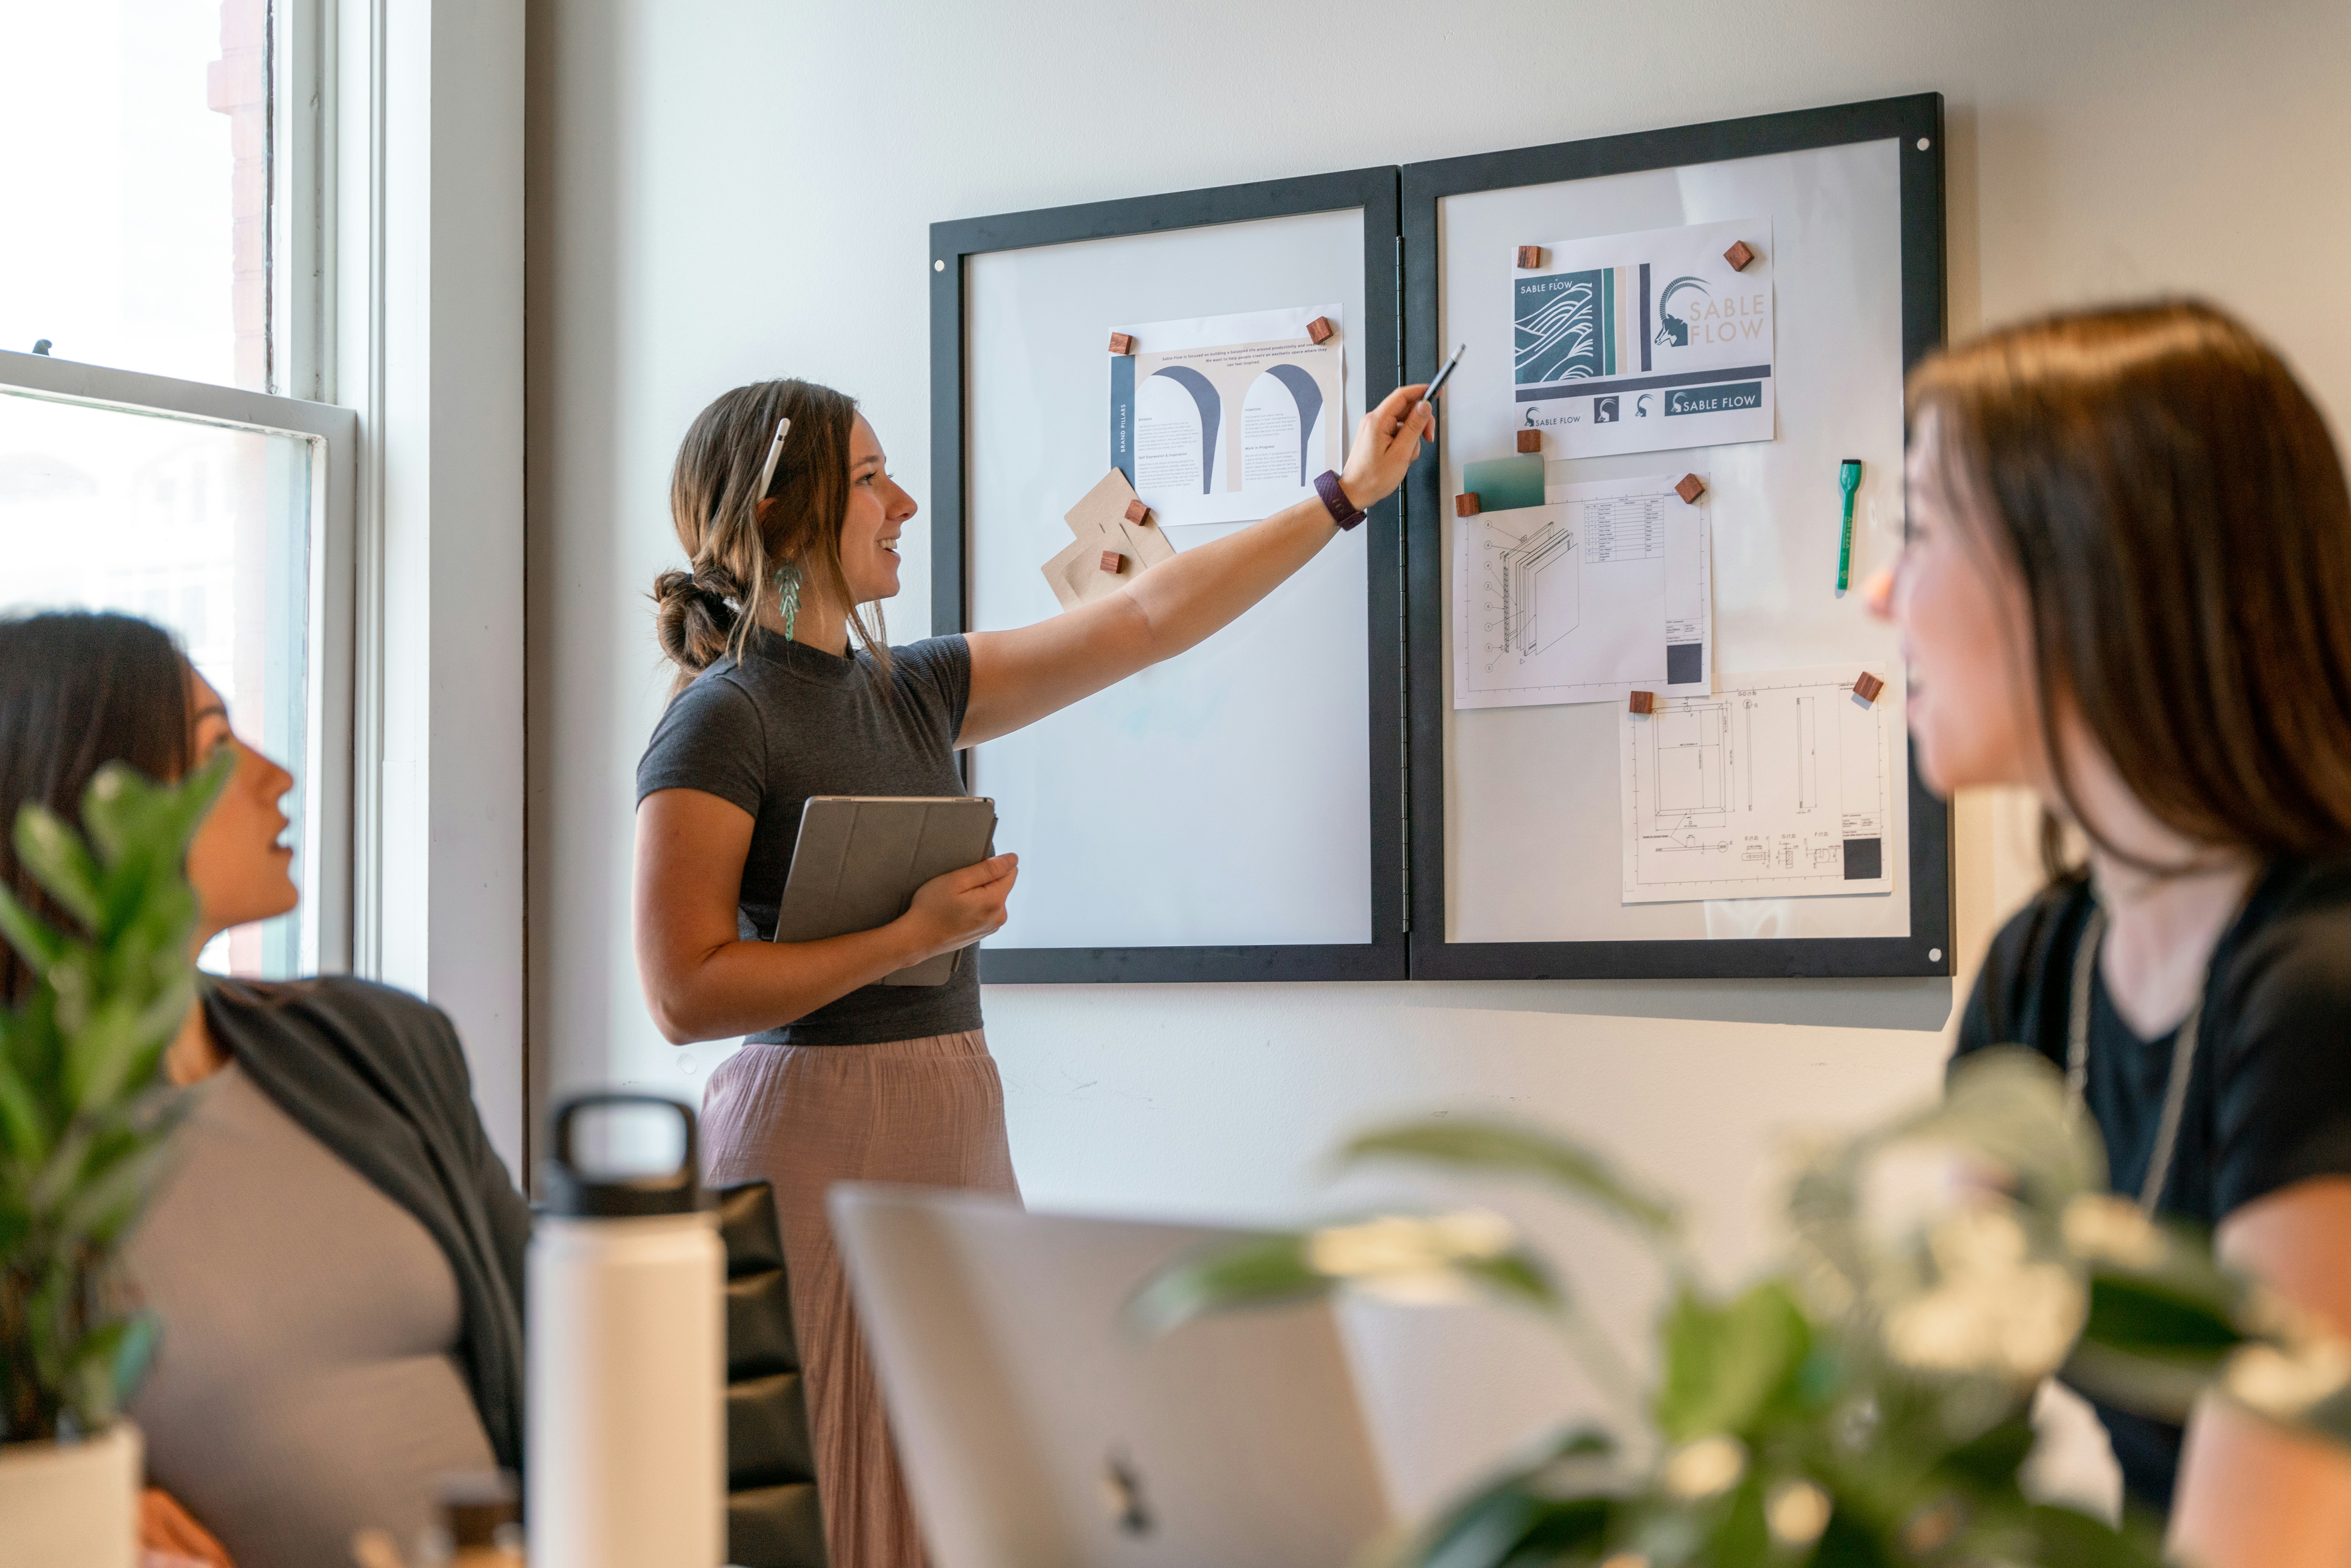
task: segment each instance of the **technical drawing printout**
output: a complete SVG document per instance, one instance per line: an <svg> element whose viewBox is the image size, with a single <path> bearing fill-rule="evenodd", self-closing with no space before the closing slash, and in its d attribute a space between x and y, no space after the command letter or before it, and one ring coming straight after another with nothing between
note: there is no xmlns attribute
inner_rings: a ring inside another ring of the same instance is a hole
<svg viewBox="0 0 2351 1568"><path fill-rule="evenodd" d="M1344 335L1342 306L1330 305L1113 327L1136 340L1134 354L1110 356L1111 464L1123 472L1162 527L1252 522L1314 496L1313 476L1343 467ZM1316 317L1325 319L1335 333L1318 346L1308 334Z"/></svg>
<svg viewBox="0 0 2351 1568"><path fill-rule="evenodd" d="M1886 847L1896 788L1890 727L1903 723L1902 671L1895 660L1876 673L1887 683L1874 704L1854 696L1855 666L1821 667L1723 678L1719 694L1668 700L1653 715L1619 714L1624 903L1891 893L1892 879Z"/></svg>
<svg viewBox="0 0 2351 1568"><path fill-rule="evenodd" d="M1546 505L1479 514L1455 523L1456 708L1623 701L1632 689L1698 695L1712 690L1708 511L1707 497L1687 504L1672 489L1677 475L1545 486Z"/></svg>

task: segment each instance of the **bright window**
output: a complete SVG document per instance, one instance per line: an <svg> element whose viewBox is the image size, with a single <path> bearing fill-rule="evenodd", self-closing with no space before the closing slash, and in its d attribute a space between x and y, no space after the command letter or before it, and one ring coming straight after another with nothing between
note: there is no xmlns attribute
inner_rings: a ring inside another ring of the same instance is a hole
<svg viewBox="0 0 2351 1568"><path fill-rule="evenodd" d="M113 610L142 617L172 632L193 664L226 700L234 727L246 741L287 766L298 781L286 800L298 883L311 881L304 843L308 821L309 623L314 439L0 393L0 612L51 608ZM316 929L307 944L300 914L223 935L204 956L207 968L282 977L316 966Z"/></svg>
<svg viewBox="0 0 2351 1568"><path fill-rule="evenodd" d="M45 339L57 357L261 391L271 389L269 321L271 89L268 0L0 0L0 59L8 63L0 106L0 207L10 238L0 249L0 349L27 352Z"/></svg>
<svg viewBox="0 0 2351 1568"><path fill-rule="evenodd" d="M350 963L352 693L350 652L355 420L348 410L268 394L275 386L318 384L285 361L287 334L273 329L273 297L290 298L274 246L324 212L325 193L282 178L289 167L323 168L318 150L298 141L320 117L286 114L290 74L273 69L273 37L316 39L319 0L0 0L0 54L10 79L0 97L0 204L8 242L0 246L0 614L54 607L122 610L166 627L227 702L237 731L297 777L284 807L305 902L296 915L224 935L203 957L207 968L273 978ZM313 41L305 81L322 78Z"/></svg>

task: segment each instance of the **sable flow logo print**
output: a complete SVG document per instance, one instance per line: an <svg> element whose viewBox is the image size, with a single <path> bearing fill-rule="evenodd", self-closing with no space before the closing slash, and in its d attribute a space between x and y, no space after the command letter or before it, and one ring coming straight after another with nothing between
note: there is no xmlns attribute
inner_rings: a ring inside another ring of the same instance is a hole
<svg viewBox="0 0 2351 1568"><path fill-rule="evenodd" d="M1774 350L1770 222L1753 219L1568 242L1547 247L1553 270L1513 274L1513 392L1524 423L1540 427L1569 426L1561 456L1573 456L1772 439L1774 422L1771 388ZM1748 246L1749 267L1734 270L1722 254L1735 242Z"/></svg>

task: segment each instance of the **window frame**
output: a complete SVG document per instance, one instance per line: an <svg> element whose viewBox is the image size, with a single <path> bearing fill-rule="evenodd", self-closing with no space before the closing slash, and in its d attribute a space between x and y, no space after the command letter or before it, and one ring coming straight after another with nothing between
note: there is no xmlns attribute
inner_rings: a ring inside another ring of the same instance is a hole
<svg viewBox="0 0 2351 1568"><path fill-rule="evenodd" d="M308 864L303 912L303 972L337 972L351 967L354 752L353 616L358 414L346 407L33 354L0 350L0 389L56 402L306 440L312 444L306 630L306 740L303 839Z"/></svg>

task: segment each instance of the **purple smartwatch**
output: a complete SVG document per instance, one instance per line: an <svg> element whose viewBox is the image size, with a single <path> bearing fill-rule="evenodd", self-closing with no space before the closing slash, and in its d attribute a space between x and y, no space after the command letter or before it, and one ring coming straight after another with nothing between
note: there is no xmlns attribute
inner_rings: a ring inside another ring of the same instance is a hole
<svg viewBox="0 0 2351 1568"><path fill-rule="evenodd" d="M1366 513L1353 504L1346 496L1334 471L1326 470L1314 479L1314 486L1336 525L1343 531L1351 529L1364 520Z"/></svg>

